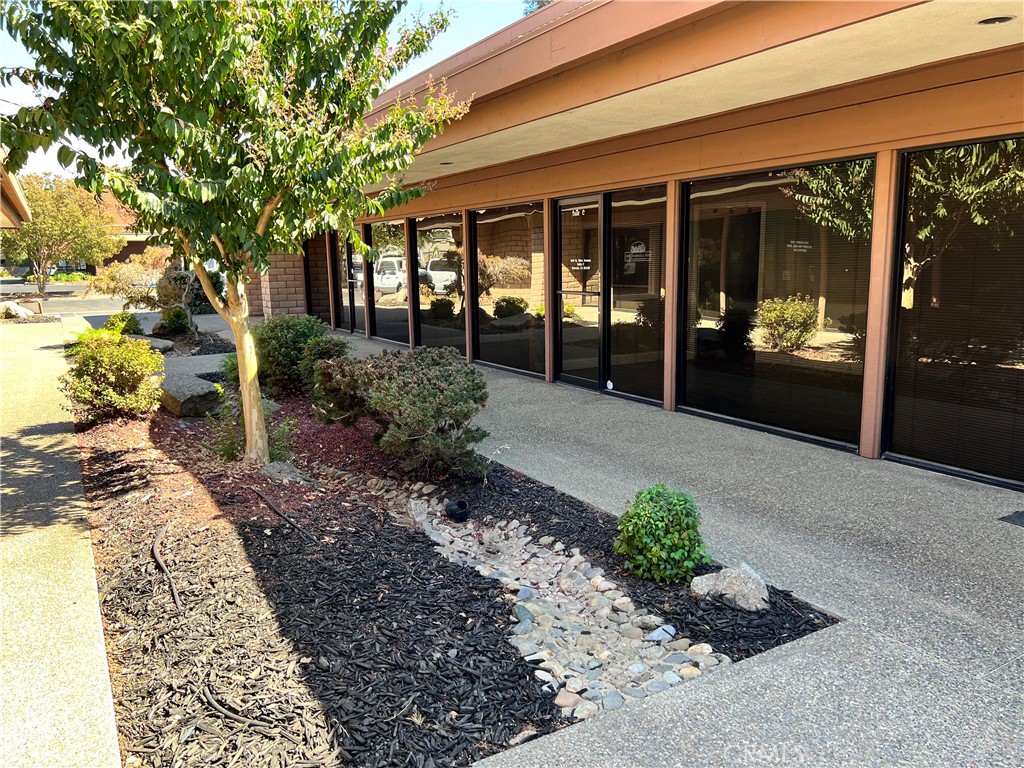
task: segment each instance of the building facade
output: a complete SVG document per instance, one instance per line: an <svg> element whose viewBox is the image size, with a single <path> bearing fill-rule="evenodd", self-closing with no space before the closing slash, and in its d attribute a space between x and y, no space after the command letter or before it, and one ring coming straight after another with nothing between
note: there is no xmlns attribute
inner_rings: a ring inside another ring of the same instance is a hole
<svg viewBox="0 0 1024 768"><path fill-rule="evenodd" d="M418 155L405 180L430 185L429 193L381 220L363 221L362 235L382 256L364 266L335 232L306 242L303 255L262 280L262 300L315 314L339 328L411 346L451 345L473 360L607 393L825 442L866 456L918 462L1011 485L1024 483L1024 18L1015 2L630 3L562 0L473 46L433 69L457 95L473 99L470 112ZM423 92L426 77L398 86L403 94Z"/></svg>

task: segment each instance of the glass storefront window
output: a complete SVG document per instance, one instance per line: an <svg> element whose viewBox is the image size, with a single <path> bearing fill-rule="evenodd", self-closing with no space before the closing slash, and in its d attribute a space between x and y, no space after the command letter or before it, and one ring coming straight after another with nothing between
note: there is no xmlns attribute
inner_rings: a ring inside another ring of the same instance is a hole
<svg viewBox="0 0 1024 768"><path fill-rule="evenodd" d="M480 360L512 368L543 374L545 362L544 313L544 294L545 288L543 207L540 203L477 210L472 214L476 247L477 322Z"/></svg>
<svg viewBox="0 0 1024 768"><path fill-rule="evenodd" d="M618 192L610 195L611 214L610 275L609 381L613 390L658 400L662 400L664 375L666 190L663 185Z"/></svg>
<svg viewBox="0 0 1024 768"><path fill-rule="evenodd" d="M420 280L418 314L421 343L425 346L452 346L465 355L465 314L463 281L462 277L464 246L462 217L460 212L419 218L416 224L416 239Z"/></svg>
<svg viewBox="0 0 1024 768"><path fill-rule="evenodd" d="M378 260L368 266L372 269L373 299L373 309L375 321L375 336L407 345L410 341L408 308L409 302L405 253L405 227L403 221L373 223L370 227L370 244L378 253Z"/></svg>
<svg viewBox="0 0 1024 768"><path fill-rule="evenodd" d="M680 320L686 351L683 403L687 406L838 441L856 443L859 437L874 174L874 160L866 159L693 183L690 193L687 302Z"/></svg>
<svg viewBox="0 0 1024 768"><path fill-rule="evenodd" d="M919 151L908 155L903 224L904 239L900 253L893 397L891 448L894 453L1024 482L1024 138Z"/></svg>

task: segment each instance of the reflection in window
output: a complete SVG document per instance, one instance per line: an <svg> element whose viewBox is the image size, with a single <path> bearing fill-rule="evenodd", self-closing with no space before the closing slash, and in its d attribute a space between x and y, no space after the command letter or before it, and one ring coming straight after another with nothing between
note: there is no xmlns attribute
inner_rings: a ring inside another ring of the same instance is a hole
<svg viewBox="0 0 1024 768"><path fill-rule="evenodd" d="M665 252L666 190L663 185L619 192L611 194L611 273L610 380L615 391L661 400L663 391L665 313Z"/></svg>
<svg viewBox="0 0 1024 768"><path fill-rule="evenodd" d="M1024 138L923 151L909 155L898 315L891 450L901 454L1005 478L1024 481Z"/></svg>
<svg viewBox="0 0 1024 768"><path fill-rule="evenodd" d="M462 287L463 234L462 217L460 212L419 218L416 225L418 262L420 279L418 316L421 342L425 346L452 346L465 354L465 312Z"/></svg>
<svg viewBox="0 0 1024 768"><path fill-rule="evenodd" d="M370 244L378 253L377 261L371 264L373 285L373 306L376 336L405 344L409 344L408 292L405 257L405 229L403 221L373 223L370 228Z"/></svg>
<svg viewBox="0 0 1024 768"><path fill-rule="evenodd" d="M473 213L477 253L476 274L478 314L479 359L504 366L543 374L545 362L544 329L544 236L542 203L483 209Z"/></svg>
<svg viewBox="0 0 1024 768"><path fill-rule="evenodd" d="M867 159L695 183L691 189L687 307L681 321L686 340L685 404L696 408L854 444L859 434L874 172L874 162Z"/></svg>

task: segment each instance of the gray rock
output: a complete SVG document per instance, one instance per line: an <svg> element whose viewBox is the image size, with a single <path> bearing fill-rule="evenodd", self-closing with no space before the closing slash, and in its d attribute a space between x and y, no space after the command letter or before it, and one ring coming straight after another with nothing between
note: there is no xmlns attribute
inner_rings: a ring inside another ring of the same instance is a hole
<svg viewBox="0 0 1024 768"><path fill-rule="evenodd" d="M613 691L603 697L602 702L605 710L611 711L621 708L625 702L622 694L617 691Z"/></svg>
<svg viewBox="0 0 1024 768"><path fill-rule="evenodd" d="M534 320L534 316L528 312L507 317L494 319L491 323L491 327L502 329L520 330L529 327Z"/></svg>
<svg viewBox="0 0 1024 768"><path fill-rule="evenodd" d="M513 607L513 612L515 616L519 621L524 623L533 624L534 620L534 615L525 604L518 603Z"/></svg>
<svg viewBox="0 0 1024 768"><path fill-rule="evenodd" d="M647 692L653 694L659 693L668 690L670 687L669 683L662 679L655 679L645 685Z"/></svg>
<svg viewBox="0 0 1024 768"><path fill-rule="evenodd" d="M649 642L654 642L659 643L672 640L673 634L668 632L665 627L661 627L649 633L644 639Z"/></svg>
<svg viewBox="0 0 1024 768"><path fill-rule="evenodd" d="M161 405L177 417L203 416L219 409L219 397L213 384L191 373L171 371L166 373L161 386Z"/></svg>
<svg viewBox="0 0 1024 768"><path fill-rule="evenodd" d="M647 694L643 689L633 686L627 686L622 690L622 694L637 699L641 699L646 698Z"/></svg>
<svg viewBox="0 0 1024 768"><path fill-rule="evenodd" d="M260 473L272 479L283 482L294 482L310 486L314 486L315 482L310 476L290 463L284 462L272 462L261 468Z"/></svg>
<svg viewBox="0 0 1024 768"><path fill-rule="evenodd" d="M643 673L647 671L647 666L641 663L634 663L627 668L627 671L632 675L638 675Z"/></svg>
<svg viewBox="0 0 1024 768"><path fill-rule="evenodd" d="M604 575L604 569L600 567L594 566L595 567L590 567L584 570L584 575L588 578L593 578Z"/></svg>
<svg viewBox="0 0 1024 768"><path fill-rule="evenodd" d="M633 639L640 640L643 636L643 632L640 628L628 625L620 625L620 634L629 639Z"/></svg>
<svg viewBox="0 0 1024 768"><path fill-rule="evenodd" d="M681 682L682 680L678 675L671 671L667 671L662 675L662 679L670 685L675 685Z"/></svg>
<svg viewBox="0 0 1024 768"><path fill-rule="evenodd" d="M572 712L573 717L580 719L587 719L597 714L600 710L597 704L589 701L583 701L574 708Z"/></svg>
<svg viewBox="0 0 1024 768"><path fill-rule="evenodd" d="M591 687L583 692L582 695L583 698L590 701L601 701L603 697L602 691L593 687Z"/></svg>
<svg viewBox="0 0 1024 768"><path fill-rule="evenodd" d="M523 587L518 591L517 597L521 600L526 600L535 599L539 596L535 589L528 587Z"/></svg>
<svg viewBox="0 0 1024 768"><path fill-rule="evenodd" d="M652 615L641 615L636 618L633 623L638 627L644 630L654 630L662 626L664 622L660 617Z"/></svg>
<svg viewBox="0 0 1024 768"><path fill-rule="evenodd" d="M125 334L126 337L132 339L146 341L152 349L161 353L165 354L173 349L173 343L171 341L150 336L129 334Z"/></svg>
<svg viewBox="0 0 1024 768"><path fill-rule="evenodd" d="M758 611L766 609L769 603L767 587L763 580L747 563L741 563L740 568L727 568L716 573L694 578L690 586L691 594L696 598L713 597L729 597L741 608L748 611Z"/></svg>

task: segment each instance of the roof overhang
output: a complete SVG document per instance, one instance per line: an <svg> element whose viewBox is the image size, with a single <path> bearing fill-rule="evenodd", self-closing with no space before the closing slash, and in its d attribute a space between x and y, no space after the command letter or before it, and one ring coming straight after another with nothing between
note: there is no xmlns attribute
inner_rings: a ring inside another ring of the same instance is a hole
<svg viewBox="0 0 1024 768"><path fill-rule="evenodd" d="M442 63L433 78L444 78L459 98L475 97L468 115L426 146L403 177L403 182L415 184L634 133L664 127L969 56L1024 44L1024 13L1019 2L1006 0L909 2L765 3L618 3L594 0L588 3L554 3L532 29L527 24L537 13ZM400 92L421 94L427 78L402 84L382 96L370 119ZM979 20L1002 16L1015 17L1005 24L980 25Z"/></svg>
<svg viewBox="0 0 1024 768"><path fill-rule="evenodd" d="M0 164L0 228L7 229L19 229L24 222L31 222L32 218L27 199L21 186L16 177L11 175Z"/></svg>

